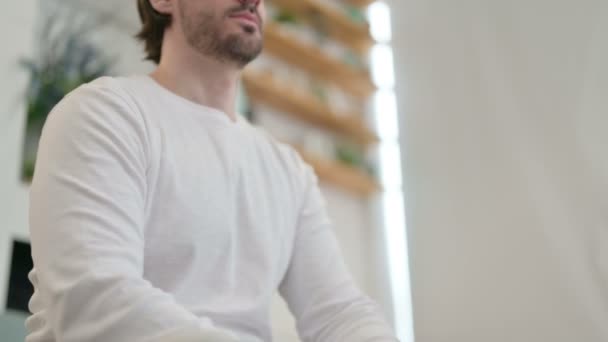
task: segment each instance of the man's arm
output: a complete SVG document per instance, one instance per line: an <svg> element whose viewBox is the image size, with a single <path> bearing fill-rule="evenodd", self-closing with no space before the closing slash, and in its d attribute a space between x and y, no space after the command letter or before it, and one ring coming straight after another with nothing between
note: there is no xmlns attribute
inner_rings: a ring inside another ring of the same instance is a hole
<svg viewBox="0 0 608 342"><path fill-rule="evenodd" d="M325 203L319 190L316 177L310 167L299 161L301 166L300 178L304 180L305 196L301 207L291 262L288 271L279 288L281 294L286 300L297 321L297 328L301 339L306 342L335 342L339 341L358 342L393 342L397 339L373 302L358 289L346 268L335 237L332 231L330 221L326 212Z"/></svg>
<svg viewBox="0 0 608 342"><path fill-rule="evenodd" d="M31 189L30 226L37 292L31 303L34 312L43 310L56 340L66 342L99 341L170 341L174 342L235 341L231 334L214 327L210 320L197 317L178 304L172 296L156 288L143 278L144 248L144 215L148 191L146 182L147 162L147 137L141 116L109 88L94 84L81 87L59 104L50 115L42 134L35 174ZM30 330L41 322L34 316L28 322Z"/></svg>

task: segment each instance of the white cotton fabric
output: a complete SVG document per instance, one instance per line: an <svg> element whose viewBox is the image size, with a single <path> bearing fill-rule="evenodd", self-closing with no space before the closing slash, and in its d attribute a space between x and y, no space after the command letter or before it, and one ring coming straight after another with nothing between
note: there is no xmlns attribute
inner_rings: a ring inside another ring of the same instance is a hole
<svg viewBox="0 0 608 342"><path fill-rule="evenodd" d="M241 118L234 121L221 111L195 104L166 90L146 75L123 78L102 78L75 90L52 111L43 131L31 194L30 222L34 269L30 276L36 290L30 304L33 315L27 320L28 342L139 341L271 341L270 304L275 291L279 289L297 320L302 341L397 341L374 304L356 288L344 265L313 172L291 148L276 141Z"/></svg>

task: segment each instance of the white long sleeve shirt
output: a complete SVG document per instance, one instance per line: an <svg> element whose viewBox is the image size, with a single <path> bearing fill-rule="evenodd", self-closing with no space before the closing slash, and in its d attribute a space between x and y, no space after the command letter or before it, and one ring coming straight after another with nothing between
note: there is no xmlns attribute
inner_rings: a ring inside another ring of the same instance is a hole
<svg viewBox="0 0 608 342"><path fill-rule="evenodd" d="M31 189L30 224L34 269L30 275L36 291L29 305L33 315L27 320L28 342L118 342L159 341L176 342L271 341L270 306L275 291L279 290L295 317L302 341L356 342L361 341L397 341L371 301L358 290L343 263L313 171L287 146L277 142L242 119L234 121L222 112L189 101L166 90L146 75L124 78L102 78L73 91L51 113L42 133L36 170Z"/></svg>

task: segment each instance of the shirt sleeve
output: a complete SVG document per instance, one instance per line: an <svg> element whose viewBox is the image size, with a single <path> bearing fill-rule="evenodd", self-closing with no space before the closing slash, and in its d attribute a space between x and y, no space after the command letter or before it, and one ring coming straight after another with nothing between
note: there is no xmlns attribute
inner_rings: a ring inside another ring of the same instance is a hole
<svg viewBox="0 0 608 342"><path fill-rule="evenodd" d="M298 332L303 342L329 342L338 341L361 342L393 342L398 340L382 316L376 304L359 290L346 268L326 210L325 203L317 184L317 179L311 168L298 158L301 167L298 175L304 180L304 197L299 217L291 262L279 289L296 319Z"/></svg>
<svg viewBox="0 0 608 342"><path fill-rule="evenodd" d="M147 195L147 136L142 116L110 87L91 84L79 88L60 103L49 116L40 141L38 158L30 196L30 228L36 293L30 303L33 314L27 324L30 331L41 324L52 330L55 340L67 342L98 341L170 341L174 342L237 341L232 333L218 328L208 319L196 316L177 303L171 295L156 288L143 277L145 208ZM44 323L40 318L40 313L44 314Z"/></svg>

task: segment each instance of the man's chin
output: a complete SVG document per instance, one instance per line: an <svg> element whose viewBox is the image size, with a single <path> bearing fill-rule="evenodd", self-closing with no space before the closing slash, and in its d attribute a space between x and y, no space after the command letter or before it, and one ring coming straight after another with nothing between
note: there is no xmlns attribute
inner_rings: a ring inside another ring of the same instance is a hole
<svg viewBox="0 0 608 342"><path fill-rule="evenodd" d="M245 33L239 34L231 36L234 37L232 43L236 50L241 51L243 55L250 56L256 56L260 54L263 46L263 40L258 36L253 36L249 34Z"/></svg>
<svg viewBox="0 0 608 342"><path fill-rule="evenodd" d="M258 57L262 50L262 48L259 42L258 43L244 42L241 38L237 41L233 41L227 45L225 56L229 60L233 62L242 67L245 66Z"/></svg>

